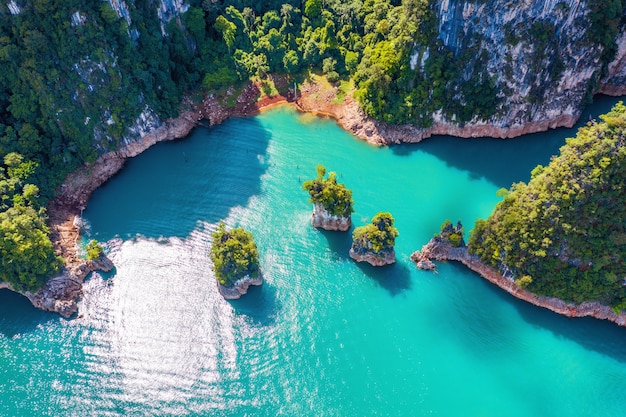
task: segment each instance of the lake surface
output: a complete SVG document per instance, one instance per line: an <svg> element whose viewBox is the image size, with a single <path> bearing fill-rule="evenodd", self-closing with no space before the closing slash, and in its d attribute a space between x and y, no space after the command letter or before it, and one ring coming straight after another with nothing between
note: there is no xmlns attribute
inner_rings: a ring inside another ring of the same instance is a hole
<svg viewBox="0 0 626 417"><path fill-rule="evenodd" d="M495 191L516 181L527 180L534 165L545 164L575 130L563 129L513 140L434 138L417 145L376 148L352 137L333 122L279 106L254 118L234 119L212 129L197 129L186 140L159 144L128 163L125 169L94 194L84 214L90 226L89 238L111 242L108 251L117 268L110 274L94 274L86 283L79 317L69 320L33 309L24 297L0 290L0 415L101 416L549 416L624 416L626 404L626 329L591 319L567 319L517 300L456 264L440 264L438 274L417 271L408 256L429 240L445 219L462 220L468 230L478 217L486 218L499 200ZM315 166L321 162L352 190L355 203L354 226L365 225L377 211L391 211L400 232L396 247L398 264L378 269L354 263L347 255L352 233L324 232L310 227L311 207L300 183L315 176ZM221 220L231 227L242 226L254 233L266 282L238 301L225 301L218 293L208 257L212 232ZM594 115L607 111L616 99L600 98L588 112Z"/></svg>

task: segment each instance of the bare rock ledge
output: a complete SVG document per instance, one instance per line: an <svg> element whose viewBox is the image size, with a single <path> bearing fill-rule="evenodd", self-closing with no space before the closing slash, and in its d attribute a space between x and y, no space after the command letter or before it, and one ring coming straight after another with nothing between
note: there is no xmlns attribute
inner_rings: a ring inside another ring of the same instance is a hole
<svg viewBox="0 0 626 417"><path fill-rule="evenodd" d="M231 286L225 286L221 284L216 280L217 285L220 293L225 299L239 299L243 295L247 293L249 287L253 285L255 286L259 286L263 284L263 278L260 270L257 277L252 277L248 275L238 280Z"/></svg>
<svg viewBox="0 0 626 417"><path fill-rule="evenodd" d="M351 248L349 254L351 258L358 262L366 262L374 266L383 266L392 264L396 262L395 251L393 250L387 253L382 257L378 256L371 252L362 253L358 253Z"/></svg>
<svg viewBox="0 0 626 417"><path fill-rule="evenodd" d="M352 224L350 216L340 216L332 215L322 206L315 203L311 220L312 226L316 228L321 228L325 230L336 231L348 231Z"/></svg>
<svg viewBox="0 0 626 417"><path fill-rule="evenodd" d="M596 302L584 302L580 304L568 303L560 299L552 297L539 296L517 286L514 281L506 278L497 271L481 262L479 258L469 254L467 247L454 247L448 242L443 240L438 237L434 237L420 250L410 256L413 261L424 259L442 261L450 260L459 262L489 281L515 297L539 307L543 307L566 317L590 317L613 322L620 326L626 326L626 312L617 314L609 306Z"/></svg>

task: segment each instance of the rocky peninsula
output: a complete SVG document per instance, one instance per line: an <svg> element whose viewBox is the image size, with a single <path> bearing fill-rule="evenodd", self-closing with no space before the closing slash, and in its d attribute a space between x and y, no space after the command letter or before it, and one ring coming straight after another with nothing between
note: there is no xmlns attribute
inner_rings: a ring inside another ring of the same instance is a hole
<svg viewBox="0 0 626 417"><path fill-rule="evenodd" d="M435 269L433 261L454 261L459 262L485 279L501 288L517 298L539 307L543 307L556 313L568 317L590 317L613 322L620 326L626 326L626 312L617 314L608 306L595 302L586 302L579 304L568 303L558 298L539 296L517 286L514 280L505 277L496 270L482 263L478 257L469 254L466 246L455 247L446 239L436 236L431 239L421 250L413 253L411 258L419 268L429 270Z"/></svg>

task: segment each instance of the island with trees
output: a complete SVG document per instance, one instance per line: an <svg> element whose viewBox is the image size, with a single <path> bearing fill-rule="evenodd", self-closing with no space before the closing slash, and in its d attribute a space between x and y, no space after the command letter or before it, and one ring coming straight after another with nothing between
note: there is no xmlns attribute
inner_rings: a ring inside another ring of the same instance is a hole
<svg viewBox="0 0 626 417"><path fill-rule="evenodd" d="M341 183L337 183L337 176L335 172L330 172L325 179L326 169L323 165L318 165L316 169L318 174L316 179L307 181L303 183L303 189L309 192L311 202L314 206L311 221L313 227L331 230L347 231L352 226L351 216L353 209L352 191L347 188Z"/></svg>
<svg viewBox="0 0 626 417"><path fill-rule="evenodd" d="M237 299L247 292L250 285L260 286L264 281L259 266L259 253L252 233L242 228L235 228L228 231L224 223L220 223L216 231L212 233L212 243L210 254L218 288L223 297L227 299Z"/></svg>
<svg viewBox="0 0 626 417"><path fill-rule="evenodd" d="M386 212L379 212L373 218L370 224L358 227L353 231L353 241L352 246L349 252L351 258L359 262L367 262L374 266L382 266L392 264L396 262L394 245L395 245L395 240L398 235L398 231L394 224L394 219L390 213Z"/></svg>
<svg viewBox="0 0 626 417"><path fill-rule="evenodd" d="M626 204L626 107L620 102L607 114L600 116L601 122L591 121L561 147L559 156L552 159L548 166L536 166L528 183L515 183L507 192L498 192L504 197L487 220L478 220L471 233L467 246L454 246L450 238L437 237L422 248L421 255L415 254L414 260L421 260L423 256L435 259L458 260L519 298L568 316L592 316L626 325Z"/></svg>

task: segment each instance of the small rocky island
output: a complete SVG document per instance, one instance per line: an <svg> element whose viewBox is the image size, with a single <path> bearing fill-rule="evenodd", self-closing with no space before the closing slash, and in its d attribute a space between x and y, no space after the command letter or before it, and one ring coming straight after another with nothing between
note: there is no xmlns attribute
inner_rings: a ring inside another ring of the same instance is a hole
<svg viewBox="0 0 626 417"><path fill-rule="evenodd" d="M440 234L433 237L429 243L423 247L421 251L415 251L410 258L416 265L418 269L432 271L436 270L436 264L430 259L442 260L437 255L442 247L446 248L445 252L449 252L456 248L460 248L465 249L465 242L463 236L463 227L460 221L454 227L450 220L446 220L441 227Z"/></svg>
<svg viewBox="0 0 626 417"><path fill-rule="evenodd" d="M386 212L379 212L373 218L370 224L356 228L353 233L353 242L349 253L351 258L359 262L367 262L374 266L382 266L395 263L396 262L394 246L395 244L395 239L398 235L398 230L394 226L394 219L390 213Z"/></svg>
<svg viewBox="0 0 626 417"><path fill-rule="evenodd" d="M326 168L322 165L318 165L316 168L318 175L316 179L304 182L303 189L309 192L311 202L314 206L311 222L314 227L329 230L347 231L352 225L351 216L353 209L352 191L346 188L344 184L337 183L337 176L335 172L329 172L328 178L324 178L326 174Z"/></svg>
<svg viewBox="0 0 626 417"><path fill-rule="evenodd" d="M220 223L217 229L212 235L213 241L210 253L216 278L217 285L220 292L225 299L237 299L247 292L250 285L260 285L264 282L259 267L259 256L257 247L252 234L242 228L237 228L227 231L224 224Z"/></svg>

